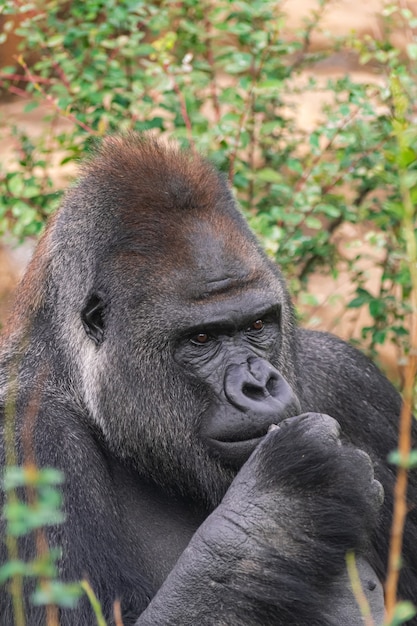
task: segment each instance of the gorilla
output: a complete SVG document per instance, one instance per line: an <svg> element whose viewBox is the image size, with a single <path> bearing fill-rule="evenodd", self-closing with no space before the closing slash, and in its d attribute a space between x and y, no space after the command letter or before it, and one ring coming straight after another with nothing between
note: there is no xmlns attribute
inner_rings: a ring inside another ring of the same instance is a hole
<svg viewBox="0 0 417 626"><path fill-rule="evenodd" d="M50 546L62 547L58 575L66 582L87 577L102 606L108 624L114 624L113 603L119 598L124 625L335 626L364 624L346 572L346 553L355 552L362 586L378 625L383 621L383 584L386 571L395 472L386 459L396 445L401 398L376 367L355 349L331 335L299 329L280 270L264 254L240 212L225 179L202 157L150 136L115 136L107 138L85 165L78 183L68 192L60 210L52 217L17 293L15 307L2 337L0 378L3 422L13 369L17 383L15 407L16 452L23 464L28 431L36 465L59 468L66 474L63 492L66 521L44 529ZM408 516L400 585L400 598L416 600L417 584L417 480L410 476ZM86 596L73 609L60 609L60 626L90 626L96 622ZM31 604L32 585L25 582L25 609L29 626L45 626L45 609ZM0 596L0 612L4 625L13 624L11 596L5 586ZM20 557L29 560L36 552L36 540L29 535L20 540Z"/></svg>

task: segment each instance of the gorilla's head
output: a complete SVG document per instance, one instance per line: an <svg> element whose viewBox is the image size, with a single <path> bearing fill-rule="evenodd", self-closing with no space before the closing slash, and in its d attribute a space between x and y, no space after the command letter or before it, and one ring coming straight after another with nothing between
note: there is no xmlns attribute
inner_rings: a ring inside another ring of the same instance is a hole
<svg viewBox="0 0 417 626"><path fill-rule="evenodd" d="M74 394L95 427L99 429L111 454L134 464L139 471L170 488L216 503L239 468L272 424L298 412L299 406L295 395L293 314L284 283L276 267L264 255L239 211L226 181L211 165L193 152L184 152L151 138L133 136L109 138L85 167L79 182L69 193L46 233L40 248L45 259L41 268L48 286L43 306L53 335L49 339L67 365L61 368L63 389Z"/></svg>

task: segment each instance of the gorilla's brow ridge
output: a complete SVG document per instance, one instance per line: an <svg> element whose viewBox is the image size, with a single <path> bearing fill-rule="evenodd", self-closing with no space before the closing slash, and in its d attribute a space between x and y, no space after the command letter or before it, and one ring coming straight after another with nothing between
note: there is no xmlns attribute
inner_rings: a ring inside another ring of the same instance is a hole
<svg viewBox="0 0 417 626"><path fill-rule="evenodd" d="M219 281L209 281L205 283L201 290L195 289L195 291L190 293L189 300L196 303L207 301L207 298L222 298L223 296L230 297L234 296L253 288L259 290L260 279L258 271L248 276L243 276L237 280L232 279L232 278Z"/></svg>

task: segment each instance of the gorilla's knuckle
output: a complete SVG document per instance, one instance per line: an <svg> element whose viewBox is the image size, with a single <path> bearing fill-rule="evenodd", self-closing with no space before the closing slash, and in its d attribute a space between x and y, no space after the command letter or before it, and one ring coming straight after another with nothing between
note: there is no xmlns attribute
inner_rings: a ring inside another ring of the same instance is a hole
<svg viewBox="0 0 417 626"><path fill-rule="evenodd" d="M355 473L359 475L362 475L364 479L369 480L374 478L374 466L372 461L369 455L363 450L352 446L348 446L348 449L350 457L350 461L351 465L355 468L356 472Z"/></svg>
<svg viewBox="0 0 417 626"><path fill-rule="evenodd" d="M311 413L307 415L309 415L311 422L311 427L313 431L315 431L327 439L333 441L335 441L339 439L341 433L341 429L340 425L338 421L332 417L326 414L320 413Z"/></svg>
<svg viewBox="0 0 417 626"><path fill-rule="evenodd" d="M295 417L287 419L283 423L283 427L292 429L307 440L321 444L340 444L341 428L339 422L327 414L308 412Z"/></svg>
<svg viewBox="0 0 417 626"><path fill-rule="evenodd" d="M383 486L379 480L375 479L373 479L371 483L371 491L373 496L373 500L375 505L377 508L381 507L384 501L385 497L385 492Z"/></svg>

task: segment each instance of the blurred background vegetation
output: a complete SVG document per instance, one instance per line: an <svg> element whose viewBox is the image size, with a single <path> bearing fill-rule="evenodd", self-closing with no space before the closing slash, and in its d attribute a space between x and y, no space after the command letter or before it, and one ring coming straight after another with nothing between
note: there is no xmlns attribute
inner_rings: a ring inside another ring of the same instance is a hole
<svg viewBox="0 0 417 626"><path fill-rule="evenodd" d="M312 327L327 328L356 341L375 358L384 344L384 365L399 379L398 359L407 347L410 277L405 255L400 168L407 170L406 184L413 203L417 195L415 108L416 97L417 19L405 1L382 3L372 33L334 35L326 25L326 15L339 3L323 0L307 3L311 8L295 26L288 20L285 3L267 1L189 0L182 2L137 0L39 1L3 0L1 7L2 32L0 43L19 37L12 60L0 68L0 85L3 95L13 99L3 114L0 174L0 234L12 233L18 242L38 236L48 215L58 206L63 187L75 172L75 164L95 139L108 132L135 130L166 134L209 155L230 180L243 210L269 253L282 266L304 322ZM407 144L400 160L395 125L395 98L403 100L403 139ZM328 72L336 56L356 72ZM34 116L40 126L35 134L28 132L24 116ZM18 121L11 106L26 103ZM305 125L302 112L310 118Z"/></svg>

